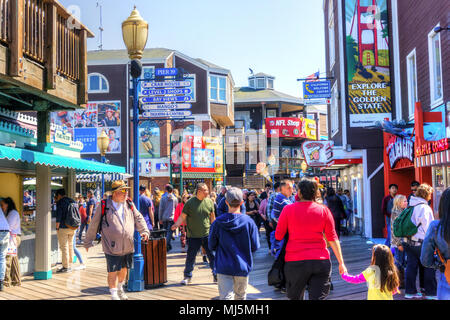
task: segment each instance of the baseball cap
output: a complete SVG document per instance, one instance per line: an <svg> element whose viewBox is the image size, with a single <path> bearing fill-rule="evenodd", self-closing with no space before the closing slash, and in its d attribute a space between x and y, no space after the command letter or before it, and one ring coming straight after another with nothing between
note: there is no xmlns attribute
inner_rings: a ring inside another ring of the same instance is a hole
<svg viewBox="0 0 450 320"><path fill-rule="evenodd" d="M226 200L230 206L235 207L240 206L240 205L243 200L243 194L241 189L235 187L231 187L227 192L225 196Z"/></svg>

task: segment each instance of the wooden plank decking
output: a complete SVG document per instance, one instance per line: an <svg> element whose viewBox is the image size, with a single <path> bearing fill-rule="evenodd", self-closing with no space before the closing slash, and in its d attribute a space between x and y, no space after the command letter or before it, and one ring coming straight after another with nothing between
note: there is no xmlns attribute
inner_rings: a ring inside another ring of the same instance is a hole
<svg viewBox="0 0 450 320"><path fill-rule="evenodd" d="M80 246L87 268L83 270L65 274L53 274L53 279L37 281L31 276L24 277L22 287L6 288L0 295L0 300L36 300L40 299L59 300L110 300L109 292L106 282L106 265L104 256L100 244L87 252ZM179 238L173 242L175 248L168 256L168 283L161 287L140 292L133 292L127 293L130 299L137 300L209 300L218 298L218 291L217 286L213 281L210 269L203 264L201 256L197 256L197 263L193 273L193 284L186 287L179 284L182 279L186 253L181 253ZM261 242L261 248L254 254L254 269L250 275L248 295L248 300L263 299L285 300L286 296L277 291L267 285L267 274L273 262L273 258L269 255L264 233L262 233ZM370 264L371 246L358 236L341 238L345 262L350 273L356 274L365 269ZM366 300L367 290L366 284L355 285L346 283L339 276L337 262L333 255L333 265L332 278L334 289L329 296L329 300Z"/></svg>

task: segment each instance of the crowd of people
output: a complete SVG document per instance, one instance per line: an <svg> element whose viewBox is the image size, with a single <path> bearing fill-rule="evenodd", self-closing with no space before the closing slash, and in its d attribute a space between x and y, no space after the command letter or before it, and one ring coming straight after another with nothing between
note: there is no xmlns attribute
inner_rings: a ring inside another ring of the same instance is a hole
<svg viewBox="0 0 450 320"><path fill-rule="evenodd" d="M140 233L145 242L153 229L165 229L167 252L173 251L173 241L179 236L182 251L186 256L182 285L191 285L197 255L201 253L212 274L212 281L218 285L220 299L246 299L249 275L253 268L253 253L260 248L261 228L264 227L269 254L274 258L273 266L268 273L269 283L293 300L304 299L306 290L310 300L325 300L332 289L330 250L334 253L339 265L339 272L343 280L351 284L366 282L368 287L367 299L372 300L391 300L405 288L405 298L450 299L450 287L444 266L449 258L450 228L450 188L443 193L438 206L439 217L435 218L430 205L433 189L429 185L412 182L410 196L398 194L398 185L389 185L389 193L382 201L382 212L385 218L385 244L377 244L372 249L372 257L366 269L357 275L349 274L345 265L339 238L353 230L353 204L348 190L324 188L317 179L303 179L296 185L290 179L266 185L262 191L222 187L211 193L206 183L198 183L193 195L185 191L181 194L171 185L166 185L163 191L155 187L152 192L143 184L139 189L139 212L128 197L129 188L124 181L116 181L101 201L97 202L93 190L88 190L86 197L78 194L75 200L67 197L64 188L55 192L57 233L63 266L56 272L71 272L77 259L80 265L76 269L85 269L85 264L76 244L82 244L87 250L93 246L95 240L101 240L107 264L107 278L112 300L128 300L124 290L128 270L132 267L135 229ZM0 280L0 287L20 284L20 272L16 250L20 244L20 216L11 197L0 200ZM77 210L81 221L75 226L69 218ZM415 282L418 274L420 279L418 289ZM436 269L440 269L439 277L436 281Z"/></svg>

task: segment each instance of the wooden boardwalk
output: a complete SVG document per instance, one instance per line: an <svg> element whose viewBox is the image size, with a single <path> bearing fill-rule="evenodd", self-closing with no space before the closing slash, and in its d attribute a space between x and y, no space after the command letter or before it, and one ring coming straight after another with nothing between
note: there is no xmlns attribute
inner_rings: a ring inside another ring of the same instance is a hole
<svg viewBox="0 0 450 320"><path fill-rule="evenodd" d="M87 253L83 248L79 247L84 257L87 269L65 274L54 273L52 279L37 281L31 276L24 277L22 287L5 288L0 294L0 300L35 300L39 299L62 300L110 300L109 292L106 282L106 265L100 244ZM188 286L183 286L179 283L183 278L184 263L186 254L181 252L179 238L173 242L175 248L168 256L168 283L161 287L140 292L128 292L129 300L201 300L218 299L218 292L217 285L213 283L213 279L209 268L204 265L200 256L197 257L197 263L193 273L193 283ZM285 300L287 296L267 285L267 274L273 262L273 258L269 255L264 233L262 233L261 242L261 248L254 254L254 269L250 275L248 295L248 300L263 299L270 299ZM356 274L365 269L370 264L371 246L366 241L358 236L341 238L344 257L349 273ZM366 300L367 290L366 284L355 285L346 283L340 278L336 260L333 255L332 259L333 263L332 278L334 288L327 299L334 300Z"/></svg>

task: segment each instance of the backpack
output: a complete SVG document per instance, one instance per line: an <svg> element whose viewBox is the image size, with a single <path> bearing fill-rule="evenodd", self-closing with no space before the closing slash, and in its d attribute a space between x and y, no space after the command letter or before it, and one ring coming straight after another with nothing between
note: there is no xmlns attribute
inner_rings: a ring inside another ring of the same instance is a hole
<svg viewBox="0 0 450 320"><path fill-rule="evenodd" d="M450 259L446 261L442 254L438 248L436 248L437 253L440 259L443 264L444 270L444 274L448 284L450 285Z"/></svg>
<svg viewBox="0 0 450 320"><path fill-rule="evenodd" d="M64 223L66 227L72 230L76 230L81 224L81 217L79 211L78 206L76 202L70 202L67 208L67 211L65 216Z"/></svg>
<svg viewBox="0 0 450 320"><path fill-rule="evenodd" d="M416 234L421 223L420 222L417 226L412 222L411 218L414 211L415 206L410 206L403 210L398 217L394 220L393 227L394 236L399 237L410 237Z"/></svg>

